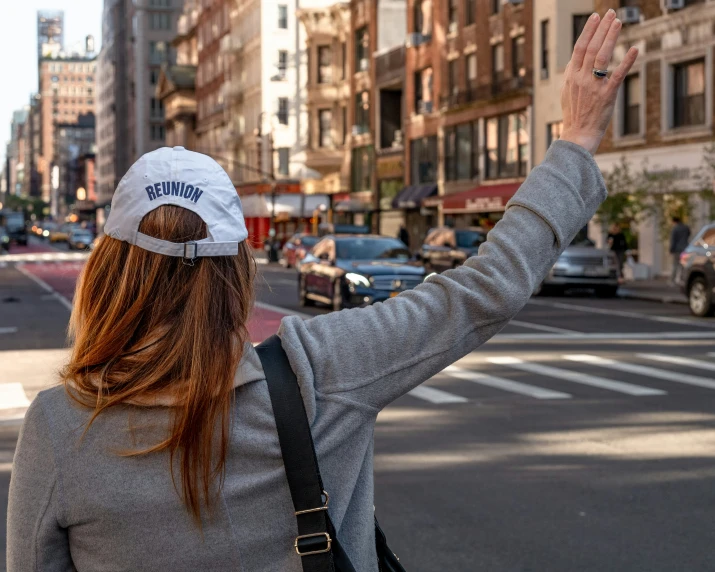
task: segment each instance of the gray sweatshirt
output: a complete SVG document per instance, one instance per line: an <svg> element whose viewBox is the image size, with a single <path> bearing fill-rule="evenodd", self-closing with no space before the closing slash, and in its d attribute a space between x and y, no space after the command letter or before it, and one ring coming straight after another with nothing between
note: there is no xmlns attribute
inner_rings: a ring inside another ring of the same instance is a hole
<svg viewBox="0 0 715 572"><path fill-rule="evenodd" d="M72 403L60 386L40 393L28 410L15 455L8 507L8 572L43 571L152 571L301 572L301 563L293 548L296 526L265 379L255 351L249 347L236 374L237 390L225 482L221 498L199 532L172 485L166 454L123 458L116 452L155 442L166 428L168 410L158 407L122 406L102 414L80 442L90 412ZM330 495L330 513L340 539L358 571L377 572L373 527L373 433L377 414L385 406L476 348L500 331L524 305L561 253L607 195L599 169L587 151L568 142L555 142L543 164L534 169L480 249L464 266L429 279L426 283L382 304L302 320L293 316L284 320L279 334L298 378L314 436L325 487Z"/></svg>

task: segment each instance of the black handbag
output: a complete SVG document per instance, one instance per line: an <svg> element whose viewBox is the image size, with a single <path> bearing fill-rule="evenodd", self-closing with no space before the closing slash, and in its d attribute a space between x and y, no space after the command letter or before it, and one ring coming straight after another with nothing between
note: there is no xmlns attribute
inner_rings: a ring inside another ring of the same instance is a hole
<svg viewBox="0 0 715 572"><path fill-rule="evenodd" d="M256 347L265 373L279 439L285 469L297 520L298 534L293 547L301 558L303 572L357 572L339 543L327 509L329 498L323 486L309 424L296 375L293 371L278 336L273 336ZM396 555L388 548L385 535L375 518L375 533L379 572L406 572Z"/></svg>

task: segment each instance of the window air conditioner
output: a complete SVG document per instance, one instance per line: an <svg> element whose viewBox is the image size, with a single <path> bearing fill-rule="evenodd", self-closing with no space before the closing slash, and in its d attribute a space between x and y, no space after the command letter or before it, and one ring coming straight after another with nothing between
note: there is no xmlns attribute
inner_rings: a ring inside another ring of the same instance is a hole
<svg viewBox="0 0 715 572"><path fill-rule="evenodd" d="M369 60L366 58L362 58L360 61L360 71L367 71L369 68Z"/></svg>
<svg viewBox="0 0 715 572"><path fill-rule="evenodd" d="M636 24L640 22L640 8L636 7L632 7L622 7L617 10L617 16L623 24Z"/></svg>
<svg viewBox="0 0 715 572"><path fill-rule="evenodd" d="M458 23L456 22L451 22L449 25L448 32L451 36L451 34L456 34L458 30Z"/></svg>
<svg viewBox="0 0 715 572"><path fill-rule="evenodd" d="M685 0L664 0L664 8L667 10L677 10L685 8Z"/></svg>

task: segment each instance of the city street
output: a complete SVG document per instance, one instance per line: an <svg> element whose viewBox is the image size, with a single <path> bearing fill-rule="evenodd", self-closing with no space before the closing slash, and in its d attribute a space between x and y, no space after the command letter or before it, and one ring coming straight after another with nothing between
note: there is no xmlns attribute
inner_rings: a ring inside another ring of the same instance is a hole
<svg viewBox="0 0 715 572"><path fill-rule="evenodd" d="M715 472L715 320L692 319L685 305L577 296L535 298L498 337L388 407L378 418L375 454L376 510L392 546L410 572L442 570L505 572L642 571L715 570L715 559L708 548L715 540L709 508L715 503L712 482ZM65 355L65 335L74 285L82 266L83 254L59 252L42 242L0 258L0 533L4 541L7 490L16 438L24 409L40 389L50 384ZM258 280L258 305L250 328L254 343L276 331L282 314L315 315L328 309L299 307L295 271L262 263Z"/></svg>

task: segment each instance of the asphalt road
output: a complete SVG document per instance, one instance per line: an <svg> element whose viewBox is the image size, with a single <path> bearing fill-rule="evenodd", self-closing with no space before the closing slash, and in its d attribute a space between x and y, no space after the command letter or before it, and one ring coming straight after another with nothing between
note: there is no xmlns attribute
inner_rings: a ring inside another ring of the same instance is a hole
<svg viewBox="0 0 715 572"><path fill-rule="evenodd" d="M714 570L712 513L715 508L715 320L692 319L684 306L632 301L569 297L533 299L511 324L486 345L388 407L377 420L375 458L376 508L391 545L410 572L441 570L503 572L645 571L658 572ZM69 288L81 262L66 261L19 269L12 263L0 269L0 333L0 381L0 388L19 383L28 400L48 381L46 372L61 362L68 311L57 295L44 289L29 274L62 290ZM311 315L328 310L299 308L294 271L263 265L257 288L260 302ZM5 511L8 479L19 422L0 420L0 503ZM0 511L0 533L4 536L4 516Z"/></svg>

